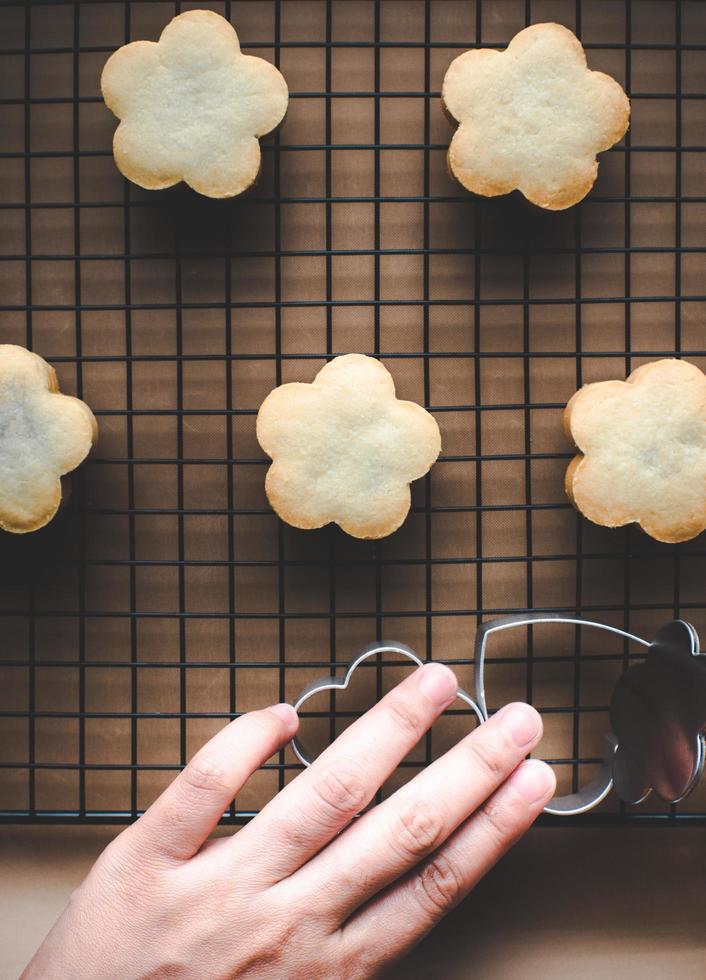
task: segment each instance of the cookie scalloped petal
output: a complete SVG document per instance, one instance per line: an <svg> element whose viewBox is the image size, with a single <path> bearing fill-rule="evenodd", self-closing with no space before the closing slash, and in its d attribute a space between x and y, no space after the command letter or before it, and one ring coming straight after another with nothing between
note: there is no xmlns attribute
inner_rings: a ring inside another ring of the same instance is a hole
<svg viewBox="0 0 706 980"><path fill-rule="evenodd" d="M125 177L148 190L165 189L183 180L199 193L216 198L231 198L246 191L257 179L261 163L259 138L273 131L282 122L288 106L288 86L277 68L263 59L242 54L236 32L226 19L211 11L197 10L178 15L166 26L158 42L137 41L120 48L108 59L100 79L104 102L121 121L114 134L113 147L116 164Z"/></svg>
<svg viewBox="0 0 706 980"><path fill-rule="evenodd" d="M518 189L530 202L555 211L575 205L589 192L598 174L597 154L609 148L625 134L629 119L629 101L619 84L609 76L588 69L584 50L573 33L559 24L536 24L518 33L503 52L487 49L470 50L457 57L448 68L442 87L442 101L448 113L459 123L448 150L449 171L470 191L485 196L497 196Z"/></svg>

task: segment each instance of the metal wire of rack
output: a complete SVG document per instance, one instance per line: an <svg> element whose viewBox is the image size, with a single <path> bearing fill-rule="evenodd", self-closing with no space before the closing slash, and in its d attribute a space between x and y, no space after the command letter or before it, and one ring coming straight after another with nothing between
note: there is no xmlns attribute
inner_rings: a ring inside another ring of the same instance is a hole
<svg viewBox="0 0 706 980"><path fill-rule="evenodd" d="M704 365L705 196L703 192L706 12L700 3L457 0L180 3L152 0L56 3L7 1L0 10L0 284L0 340L33 347L56 366L63 388L94 406L103 433L96 452L76 478L70 504L50 527L26 538L1 538L0 822L117 823L132 821L207 735L243 710L295 696L312 675L343 666L365 641L395 637L455 666L468 688L475 626L490 616L533 609L591 616L649 635L662 620L681 615L706 625L703 541L666 548L630 528L614 533L584 523L563 498L562 473L572 452L561 434L560 415L568 396L585 381L624 376L639 362L677 353ZM110 141L114 125L97 92L101 65L114 48L139 37L156 38L175 11L206 5L233 19L245 50L273 59L289 80L292 100L286 126L264 148L263 176L256 191L236 202L211 203L183 188L151 195L121 180L111 161ZM625 142L602 156L600 179L587 201L568 212L546 215L514 196L488 202L464 193L444 172L449 134L437 97L444 69L460 49L504 45L525 24L553 18L577 31L592 64L617 76L633 99L633 123ZM431 474L415 488L411 518L389 542L353 542L335 528L303 534L276 522L261 491L265 461L254 439L254 415L268 389L287 380L309 380L327 357L352 349L379 355L394 373L401 394L424 403L439 419L445 450ZM498 651L492 662L496 701L525 696L544 712L548 754L569 787L595 766L612 680L634 653L627 648L588 649L579 629L555 639L534 628L517 648ZM582 821L706 822L706 798L699 793L680 806L605 807ZM285 753L263 768L223 820L243 823L298 767ZM327 711L314 712L332 737L354 712L332 695ZM409 769L425 763L435 750L431 735ZM369 694L386 683L378 664Z"/></svg>

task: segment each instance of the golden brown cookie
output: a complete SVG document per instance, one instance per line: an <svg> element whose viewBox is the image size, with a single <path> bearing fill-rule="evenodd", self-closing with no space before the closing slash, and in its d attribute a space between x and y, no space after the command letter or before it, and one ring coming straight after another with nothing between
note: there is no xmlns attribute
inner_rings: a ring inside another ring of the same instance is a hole
<svg viewBox="0 0 706 980"><path fill-rule="evenodd" d="M581 200L593 186L598 170L596 155L619 141L629 126L630 103L620 85L606 73L588 70L583 46L569 29L554 23L536 24L519 32L504 51L481 49L464 52L452 62L443 81L442 102L449 115L460 124L449 147L448 163L451 173L466 189L483 196L503 195L517 189L532 203L551 210L566 209Z"/></svg>
<svg viewBox="0 0 706 980"><path fill-rule="evenodd" d="M0 345L0 528L17 533L33 531L45 525L54 517L62 499L61 476L75 469L86 457L97 437L97 423L89 407L78 398L60 394L55 371L40 356L16 345Z"/></svg>
<svg viewBox="0 0 706 980"><path fill-rule="evenodd" d="M226 19L209 10L194 10L178 15L165 27L158 42L136 41L117 50L107 61L101 77L101 90L107 106L121 121L114 135L113 148L116 164L125 177L146 189L162 189L184 181L199 193L215 198L229 198L242 193L255 182L260 168L261 156L259 138L273 131L282 122L288 105L288 89L282 74L266 60L241 54L237 33Z"/></svg>
<svg viewBox="0 0 706 980"><path fill-rule="evenodd" d="M382 538L392 533L404 522L410 507L410 482L425 475L439 455L441 444L439 428L434 418L418 404L397 399L393 378L380 361L360 354L339 355L320 370L312 383L290 383L274 389L263 402L257 417L257 439L273 462L268 471L265 486L271 506L284 521L300 529L314 529L335 521L348 534L360 538Z"/></svg>
<svg viewBox="0 0 706 980"><path fill-rule="evenodd" d="M615 380L589 384L577 392L568 403L564 416L565 431L581 452L568 467L565 484L568 497L587 518L600 525L616 527L636 522L656 540L671 543L689 540L706 529L706 376L698 367L683 360L665 359L640 366L624 382Z"/></svg>

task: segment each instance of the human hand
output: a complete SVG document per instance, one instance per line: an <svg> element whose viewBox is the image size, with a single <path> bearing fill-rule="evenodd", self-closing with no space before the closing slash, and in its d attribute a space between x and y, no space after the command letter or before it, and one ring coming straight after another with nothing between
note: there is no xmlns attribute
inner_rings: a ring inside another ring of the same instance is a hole
<svg viewBox="0 0 706 980"><path fill-rule="evenodd" d="M508 705L386 800L354 819L372 800L377 790L457 694L455 675L441 664L427 664L414 672L355 723L233 837L207 840L225 810L252 773L295 735L299 721L291 705L280 705L241 716L204 746L146 813L106 848L25 971L24 978L117 978L160 977L367 978L407 951L451 910L531 824L555 790L554 774L543 762L522 759L537 745L542 732L540 716L528 705Z"/></svg>

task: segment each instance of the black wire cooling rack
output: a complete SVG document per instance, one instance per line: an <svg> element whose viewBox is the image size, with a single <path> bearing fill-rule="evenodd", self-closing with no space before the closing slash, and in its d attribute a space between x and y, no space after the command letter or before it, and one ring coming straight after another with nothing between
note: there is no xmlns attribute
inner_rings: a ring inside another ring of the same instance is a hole
<svg viewBox="0 0 706 980"><path fill-rule="evenodd" d="M586 524L564 499L562 478L571 451L561 433L561 412L569 396L585 381L624 376L640 362L677 353L704 365L706 7L698 2L387 0L289 0L197 5L162 2L28 3L5 0L0 11L0 341L31 346L56 366L63 388L87 399L102 426L99 446L74 483L71 501L49 528L25 538L1 538L0 821L125 823L134 819L201 742L227 719L264 703L293 698L311 677L345 665L360 646L376 638L403 639L427 657L451 661L470 688L475 625L492 616L533 609L593 617L650 636L662 621L680 615L706 627L703 540L676 547L657 545L633 528L612 532ZM107 55L129 39L156 38L173 13L205 5L233 19L245 50L273 60L288 78L292 99L282 132L264 144L260 186L236 202L207 202L183 187L151 195L119 178L109 148L115 122L100 100L98 80ZM557 19L582 37L591 65L617 76L632 98L632 125L625 142L603 155L599 180L586 202L568 212L545 214L514 195L488 202L466 194L446 174L444 156L451 132L438 103L442 73L460 49L505 45L523 25ZM412 512L402 531L380 543L351 542L335 528L303 534L276 522L261 490L266 463L254 438L254 416L265 393L284 380L310 380L327 357L350 349L382 356L402 393L433 410L442 428L444 453L430 476L415 487ZM536 631L489 661L497 703L514 695L532 700L545 715L546 750L567 788L596 765L612 682L633 653L626 648L591 650L577 632L553 638ZM223 819L235 824L251 817L297 768L289 752L263 768ZM706 820L706 801L697 795L678 807L604 808L585 822ZM331 699L329 734L354 713ZM416 763L434 752L430 737Z"/></svg>

